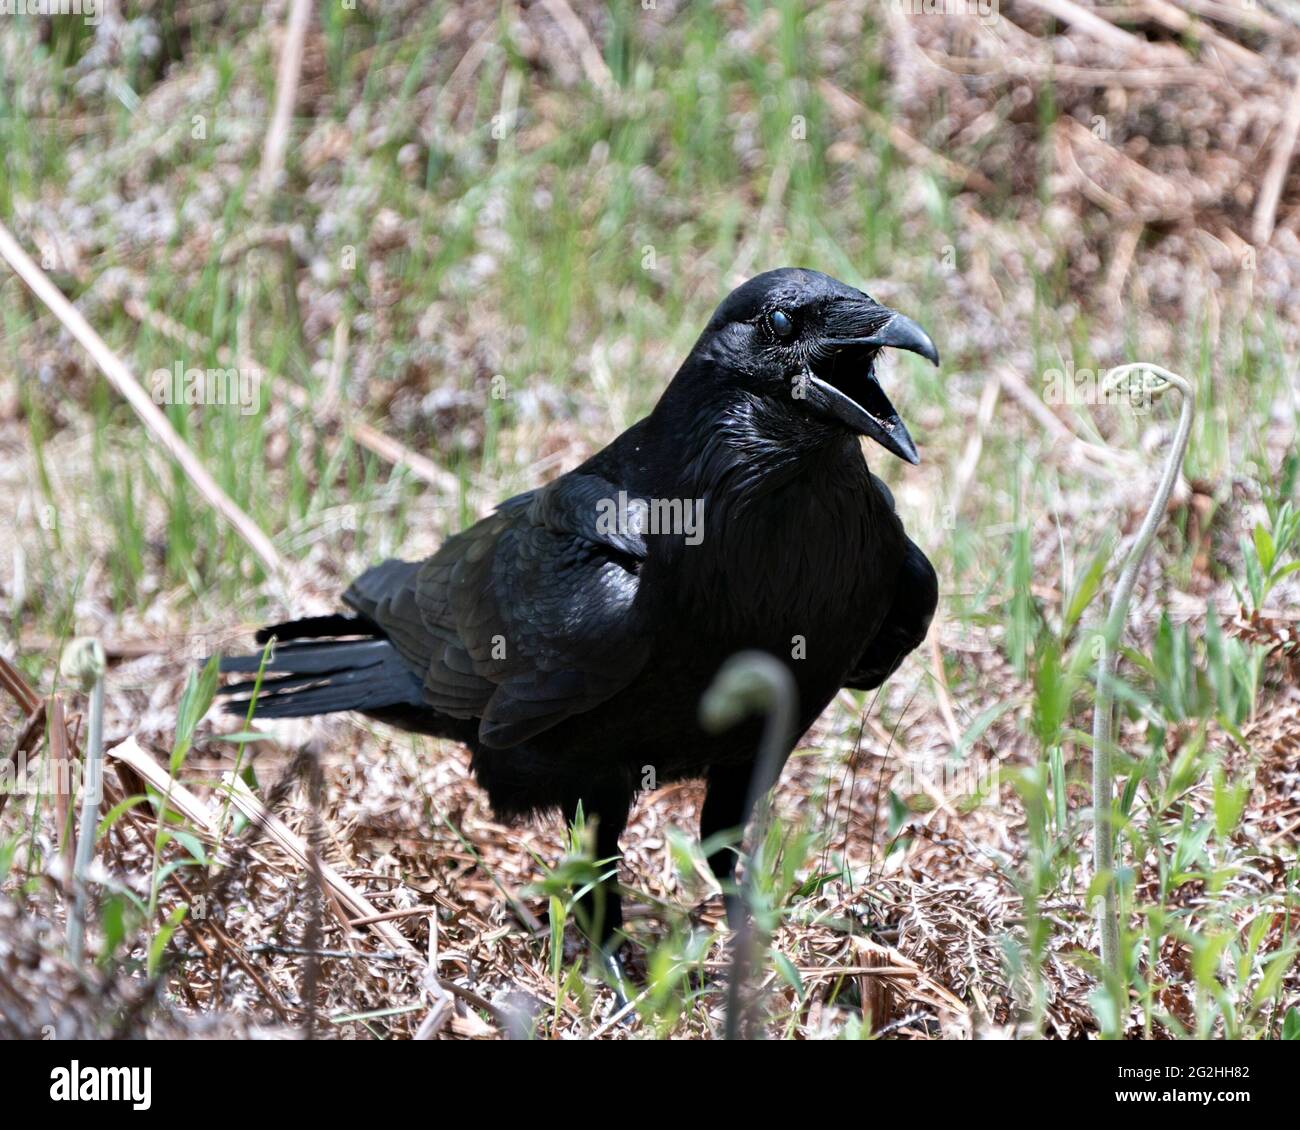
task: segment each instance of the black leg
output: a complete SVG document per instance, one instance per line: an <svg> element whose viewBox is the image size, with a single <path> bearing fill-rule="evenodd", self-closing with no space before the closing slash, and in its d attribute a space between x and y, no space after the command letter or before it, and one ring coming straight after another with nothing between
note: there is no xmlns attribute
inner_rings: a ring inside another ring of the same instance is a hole
<svg viewBox="0 0 1300 1130"><path fill-rule="evenodd" d="M734 873L741 838L752 813L751 781L752 765L736 766L714 766L709 770L707 791L700 815L700 840L705 841L721 833L734 831L738 834L729 846L716 849L707 857L710 867L719 883L724 889L724 900L729 924L736 930L744 919L745 909L737 891L727 890Z"/></svg>
<svg viewBox="0 0 1300 1130"><path fill-rule="evenodd" d="M621 899L615 874L586 893L578 903L577 914L580 925L605 956L614 954L621 940L619 935L623 922ZM614 860L604 864L602 870L616 870L619 853L619 838L626 826L631 798L609 794L580 797L586 822L595 824L595 858L598 862ZM576 819L579 800L575 799L572 803L565 806L565 817L571 827Z"/></svg>
<svg viewBox="0 0 1300 1130"><path fill-rule="evenodd" d="M580 926L597 949L595 956L614 989L617 1009L623 1009L628 1003L627 980L621 957L623 915L616 870L620 853L619 838L626 825L630 807L630 796L607 791L577 798L565 806L565 817L570 827L575 823L580 801L586 822L595 824L595 859L604 871L612 869L615 873L582 896L577 905L577 915Z"/></svg>

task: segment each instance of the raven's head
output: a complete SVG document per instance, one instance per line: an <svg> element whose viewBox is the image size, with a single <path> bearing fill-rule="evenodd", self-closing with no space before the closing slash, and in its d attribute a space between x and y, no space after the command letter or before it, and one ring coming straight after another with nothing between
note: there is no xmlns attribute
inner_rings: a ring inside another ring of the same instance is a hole
<svg viewBox="0 0 1300 1130"><path fill-rule="evenodd" d="M889 451L915 465L919 460L913 440L874 375L878 351L887 346L911 350L938 365L940 356L931 338L911 319L877 303L870 296L822 273L806 269L784 268L758 275L733 291L719 306L695 349L717 367L727 370L734 384L770 402L775 411L809 413L831 427L870 437Z"/></svg>

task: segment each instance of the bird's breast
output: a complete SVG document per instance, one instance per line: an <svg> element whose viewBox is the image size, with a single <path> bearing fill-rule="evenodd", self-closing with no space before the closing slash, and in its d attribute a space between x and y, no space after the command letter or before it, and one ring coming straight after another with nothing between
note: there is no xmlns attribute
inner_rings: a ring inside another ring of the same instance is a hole
<svg viewBox="0 0 1300 1130"><path fill-rule="evenodd" d="M700 653L710 663L744 648L759 648L782 658L790 657L794 671L819 684L838 681L874 634L889 606L905 543L900 522L865 476L847 483L821 482L815 490L798 478L769 493L710 506L706 498L704 535L696 545L677 545L663 579L675 595L683 621L690 624Z"/></svg>

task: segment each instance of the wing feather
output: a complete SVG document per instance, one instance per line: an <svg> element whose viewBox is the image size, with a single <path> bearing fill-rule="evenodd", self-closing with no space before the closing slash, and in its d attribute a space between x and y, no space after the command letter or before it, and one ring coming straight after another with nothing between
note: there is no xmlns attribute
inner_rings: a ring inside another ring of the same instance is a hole
<svg viewBox="0 0 1300 1130"><path fill-rule="evenodd" d="M496 512L446 542L431 558L419 563L387 562L358 577L343 600L379 625L407 660L423 672L423 697L429 707L454 717L480 719L480 739L489 746L509 747L604 702L633 680L649 656L649 633L641 630L635 605L645 544L637 529L605 528L601 503L618 497L614 486L592 474L570 474L537 491L507 500Z"/></svg>

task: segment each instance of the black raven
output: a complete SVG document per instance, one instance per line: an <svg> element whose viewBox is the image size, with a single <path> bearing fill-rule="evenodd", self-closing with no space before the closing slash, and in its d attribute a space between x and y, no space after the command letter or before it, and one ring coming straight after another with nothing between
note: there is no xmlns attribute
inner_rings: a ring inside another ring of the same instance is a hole
<svg viewBox="0 0 1300 1130"><path fill-rule="evenodd" d="M937 603L937 578L928 560L906 535L887 486L870 473L858 438L865 435L912 464L919 460L913 442L875 377L876 355L889 345L938 361L936 346L919 326L852 287L812 270L780 269L750 279L724 299L652 412L580 466L538 489L513 497L420 562L389 560L361 574L342 597L352 614L314 617L263 628L257 641L277 640L255 712L266 719L355 710L397 727L457 740L470 747L475 775L503 819L557 808L572 821L579 806L596 824L597 859L615 858L633 798L644 787L682 778L706 778L700 837L745 827L760 724L756 721L720 735L705 733L697 716L701 695L729 655L754 648L788 661L798 689L797 723L786 744L787 754L841 687L874 689L923 641ZM613 942L622 920L619 896L611 886L589 902L597 942ZM709 862L723 884L733 872L735 853L720 849ZM259 655L224 659L225 671L256 672ZM245 680L224 693L248 696L254 683Z"/></svg>

